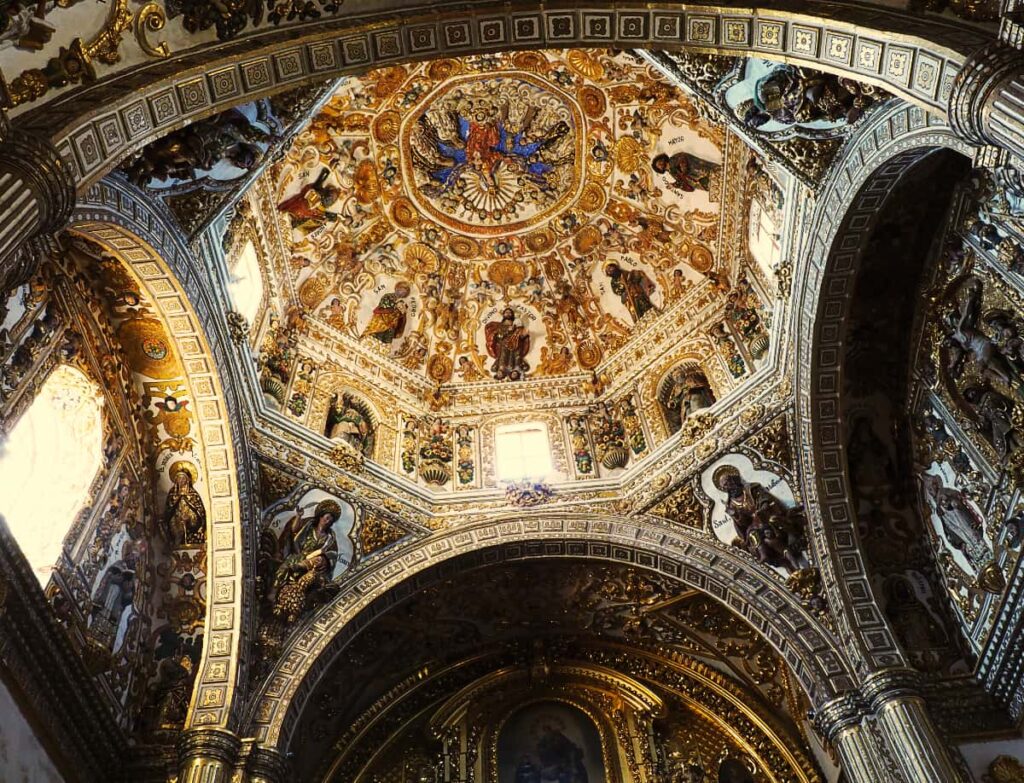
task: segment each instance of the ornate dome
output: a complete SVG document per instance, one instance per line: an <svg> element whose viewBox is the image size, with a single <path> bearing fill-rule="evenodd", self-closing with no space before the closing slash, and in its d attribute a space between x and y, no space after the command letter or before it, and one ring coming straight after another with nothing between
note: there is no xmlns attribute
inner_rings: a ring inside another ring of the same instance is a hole
<svg viewBox="0 0 1024 783"><path fill-rule="evenodd" d="M440 414L447 441L463 422L474 432L492 415L547 409L557 478L594 478L634 462L684 423L678 408L687 389L702 388L701 408L730 393L769 361L773 269L779 262L786 174L776 175L711 111L703 110L657 65L634 53L594 50L512 52L388 67L342 81L251 194L255 231L269 239L265 260L273 314L261 337L261 390L267 404L330 438L343 433L331 423L339 392L366 402L365 416L390 431L370 450L353 423L347 440L368 456L435 487L449 486L455 471L432 464L418 471L400 451L413 430L430 439ZM587 444L576 468L556 453L573 443L573 427ZM466 485L493 484L495 477L480 464ZM473 433L474 452L490 451Z"/></svg>

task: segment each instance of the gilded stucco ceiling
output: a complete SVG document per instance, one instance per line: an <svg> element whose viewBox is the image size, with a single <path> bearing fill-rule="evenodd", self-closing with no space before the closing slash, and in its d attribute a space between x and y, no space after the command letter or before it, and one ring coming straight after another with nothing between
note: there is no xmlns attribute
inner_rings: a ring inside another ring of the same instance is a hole
<svg viewBox="0 0 1024 783"><path fill-rule="evenodd" d="M714 271L719 251L725 132L645 63L626 53L574 50L491 55L387 68L345 82L271 173L288 264L286 294L328 338L338 333L373 347L379 359L424 374L432 385L487 380L512 381L592 371L633 336L638 322L657 319Z"/></svg>

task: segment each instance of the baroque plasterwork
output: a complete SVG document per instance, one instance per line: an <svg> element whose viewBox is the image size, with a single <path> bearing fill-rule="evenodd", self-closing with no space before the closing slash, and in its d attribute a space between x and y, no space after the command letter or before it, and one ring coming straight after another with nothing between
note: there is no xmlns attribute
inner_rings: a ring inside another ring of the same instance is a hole
<svg viewBox="0 0 1024 783"><path fill-rule="evenodd" d="M189 721L225 725L233 719L232 709L239 709L234 683L243 678L245 667L237 653L243 629L252 623L251 604L246 602L241 573L243 547L254 546L240 526L240 508L248 512L256 467L240 457L246 449L237 398L232 384L222 384L219 376L227 365L224 350L227 339L209 328L211 303L197 283L190 254L173 235L168 221L126 189L104 184L89 192L79 207L74 223L79 232L126 256L146 290L151 283L159 288L155 300L175 314L167 327L172 339L187 339L187 350L181 349L187 379L194 372L199 417L198 440L203 449L211 494L208 514L211 524L207 539L213 565L208 579L207 640L194 691ZM199 696L208 689L213 695Z"/></svg>
<svg viewBox="0 0 1024 783"><path fill-rule="evenodd" d="M812 214L803 252L808 259L795 272L795 290L802 293L793 310L800 314L797 324L797 369L795 377L800 421L799 456L804 477L803 489L808 509L817 520L811 525L818 562L833 605L854 608L836 615L840 632L852 641L849 653L875 667L907 665L903 655L878 608L860 555L845 466L844 447L838 424L841 323L850 301L858 253L841 249L837 239L852 209L873 210L874 198L887 192L906 168L931 149L946 147L970 153L939 119L913 106L898 105L879 113L863 126L848 148L829 187L821 195ZM870 231L871 220L858 223L861 232ZM863 246L863 240L842 245L857 248Z"/></svg>
<svg viewBox="0 0 1024 783"><path fill-rule="evenodd" d="M621 560L657 570L718 597L760 630L791 666L813 702L824 702L837 692L853 687L853 680L834 653L832 637L792 594L759 566L701 535L663 528L651 519L640 525L619 518L575 515L554 516L541 513L495 520L434 535L403 551L400 557L377 560L341 583L341 593L290 638L274 671L269 676L251 715L251 730L261 741L286 747L295 724L287 722L286 714L299 714L310 689L301 684L316 681L352 633L351 619L367 611L375 615L374 599L404 584L423 583L412 576L454 557L475 553L493 558L499 552L513 559L577 555ZM776 629L780 622L798 633L780 634Z"/></svg>
<svg viewBox="0 0 1024 783"><path fill-rule="evenodd" d="M359 72L386 62L524 47L591 45L669 49L683 47L725 54L741 49L834 72L851 72L915 102L943 112L950 85L966 54L986 42L987 36L965 26L936 19L916 19L878 8L843 7L826 20L785 10L745 11L705 7L558 9L516 7L516 11L480 3L473 21L439 7L410 7L394 18L369 24L358 13L290 31L285 38L271 30L229 45L208 45L148 68L145 76L136 73L131 60L122 61L128 68L96 83L27 114L27 124L38 124L75 168L78 181L94 182L127 153L192 118L206 116L234 104L292 87L298 83ZM120 81L132 88L108 92L109 84ZM60 121L50 112L60 103ZM170 87L164 80L174 73Z"/></svg>

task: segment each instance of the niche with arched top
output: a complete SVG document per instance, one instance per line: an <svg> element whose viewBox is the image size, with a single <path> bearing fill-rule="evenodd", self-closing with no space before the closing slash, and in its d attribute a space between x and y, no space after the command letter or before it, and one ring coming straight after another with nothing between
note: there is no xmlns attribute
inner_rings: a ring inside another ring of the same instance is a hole
<svg viewBox="0 0 1024 783"><path fill-rule="evenodd" d="M354 394L346 390L337 390L331 394L327 405L323 431L324 435L333 441L344 442L366 457L373 457L376 438L376 417L369 404Z"/></svg>
<svg viewBox="0 0 1024 783"><path fill-rule="evenodd" d="M672 434L679 431L687 419L699 411L709 407L715 403L717 398L706 374L699 363L695 361L686 361L669 370L658 385L657 398L668 432Z"/></svg>

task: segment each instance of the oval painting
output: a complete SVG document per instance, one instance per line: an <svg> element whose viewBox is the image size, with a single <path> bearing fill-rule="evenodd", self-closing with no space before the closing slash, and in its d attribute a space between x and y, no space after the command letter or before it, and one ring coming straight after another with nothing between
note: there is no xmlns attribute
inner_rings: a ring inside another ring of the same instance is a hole
<svg viewBox="0 0 1024 783"><path fill-rule="evenodd" d="M605 783L606 778L600 737L597 728L587 715L575 707L556 702L542 702L526 706L511 715L501 729L498 740L498 783Z"/></svg>

